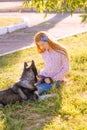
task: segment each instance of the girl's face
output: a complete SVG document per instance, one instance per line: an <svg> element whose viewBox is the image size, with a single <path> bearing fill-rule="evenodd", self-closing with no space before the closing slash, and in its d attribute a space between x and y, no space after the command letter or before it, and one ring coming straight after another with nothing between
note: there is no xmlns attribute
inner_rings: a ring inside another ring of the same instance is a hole
<svg viewBox="0 0 87 130"><path fill-rule="evenodd" d="M41 47L40 48L47 50L49 50L50 46L49 48L48 42L39 41L37 44Z"/></svg>

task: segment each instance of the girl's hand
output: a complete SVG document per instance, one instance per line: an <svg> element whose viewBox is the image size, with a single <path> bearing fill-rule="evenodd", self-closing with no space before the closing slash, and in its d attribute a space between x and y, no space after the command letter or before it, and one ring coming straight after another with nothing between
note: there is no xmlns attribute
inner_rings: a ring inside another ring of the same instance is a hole
<svg viewBox="0 0 87 130"><path fill-rule="evenodd" d="M43 78L37 75L36 77L38 81L42 81Z"/></svg>
<svg viewBox="0 0 87 130"><path fill-rule="evenodd" d="M46 84L47 83L50 84L51 82L49 78L45 78L44 80Z"/></svg>

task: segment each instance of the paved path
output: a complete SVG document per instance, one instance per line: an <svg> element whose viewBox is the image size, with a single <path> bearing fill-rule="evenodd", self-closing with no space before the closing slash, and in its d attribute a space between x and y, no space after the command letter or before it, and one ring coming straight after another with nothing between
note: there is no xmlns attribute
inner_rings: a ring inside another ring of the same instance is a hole
<svg viewBox="0 0 87 130"><path fill-rule="evenodd" d="M9 9L22 6L22 3L24 2L20 1L17 1L13 2L0 2L0 11L2 9L4 10L7 9L5 10Z"/></svg>
<svg viewBox="0 0 87 130"><path fill-rule="evenodd" d="M81 19L80 14L74 14L72 17L68 14L70 13L63 14L65 15L59 14L53 14L55 13L48 14L47 18L45 20L43 16L43 14L36 13L32 12L33 13L29 12L31 13L0 13L0 17L21 17L25 19L25 21L28 21L28 27L22 30L14 32L15 33L8 34L1 36L0 37L0 56L13 52L17 51L18 50L26 48L24 47L29 47L33 42L33 37L35 33L41 30L47 31L57 38L58 39L80 33L85 32L87 31L87 24L81 24Z"/></svg>

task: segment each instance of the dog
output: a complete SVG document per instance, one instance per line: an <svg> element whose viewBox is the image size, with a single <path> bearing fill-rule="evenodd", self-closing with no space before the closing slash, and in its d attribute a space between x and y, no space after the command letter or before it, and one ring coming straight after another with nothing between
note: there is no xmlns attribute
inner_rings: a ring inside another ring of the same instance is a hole
<svg viewBox="0 0 87 130"><path fill-rule="evenodd" d="M38 94L36 86L34 85L37 81L36 74L37 76L37 70L35 64L35 63L32 59L31 65L30 63L30 67L27 62L24 62L24 68L21 76L19 80L20 81L18 81L11 86L10 88L0 91L0 106L4 106L8 104L13 104L17 102L18 101L20 102L24 100L31 100L35 101L38 100L39 97Z"/></svg>

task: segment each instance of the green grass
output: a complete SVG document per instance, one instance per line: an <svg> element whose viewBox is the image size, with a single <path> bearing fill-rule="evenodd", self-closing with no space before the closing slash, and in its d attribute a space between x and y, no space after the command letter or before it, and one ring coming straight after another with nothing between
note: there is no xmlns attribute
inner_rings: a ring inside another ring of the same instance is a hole
<svg viewBox="0 0 87 130"><path fill-rule="evenodd" d="M0 18L0 27L3 27L15 24L22 22L23 22L23 19L21 18Z"/></svg>
<svg viewBox="0 0 87 130"><path fill-rule="evenodd" d="M55 97L49 98L42 101L32 102L24 101L21 103L17 103L13 105L8 105L4 108L0 108L0 130L87 130L87 32L82 34L60 40L60 43L64 44L67 48L70 55L70 71L67 76L65 84L59 88L58 89L54 88L50 91L47 93L55 93L58 95ZM8 87L13 84L16 80L18 80L22 72L23 66L24 61L36 60L35 61L38 71L39 70L43 67L43 62L41 57L37 52L36 48L35 47L17 52L1 57L0 58L0 88L2 89Z"/></svg>

